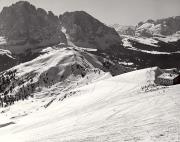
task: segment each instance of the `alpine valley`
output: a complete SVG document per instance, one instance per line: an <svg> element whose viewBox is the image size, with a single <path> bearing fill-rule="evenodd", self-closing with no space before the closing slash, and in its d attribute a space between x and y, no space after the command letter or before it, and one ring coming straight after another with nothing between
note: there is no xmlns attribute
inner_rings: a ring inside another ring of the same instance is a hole
<svg viewBox="0 0 180 142"><path fill-rule="evenodd" d="M155 81L158 75L168 72L173 72L175 67L179 73L180 65L180 16L156 20L149 20L139 23L135 26L124 26L117 24L108 26L84 11L65 12L64 14L58 15L53 14L53 12L38 8L26 1L20 1L9 6L3 8L0 14L0 141L5 142L179 142L180 134L180 84L170 86L158 85Z"/></svg>

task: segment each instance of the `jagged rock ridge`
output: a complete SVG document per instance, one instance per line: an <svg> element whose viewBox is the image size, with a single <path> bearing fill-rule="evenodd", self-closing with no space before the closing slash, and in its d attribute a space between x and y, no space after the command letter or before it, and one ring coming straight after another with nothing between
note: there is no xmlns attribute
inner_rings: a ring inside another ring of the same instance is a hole
<svg viewBox="0 0 180 142"><path fill-rule="evenodd" d="M66 30L66 34L70 37L69 38L75 45L90 48L96 48L102 50L109 48L112 46L116 46L121 44L121 39L116 31L112 28L108 27L93 17L87 13L83 11L78 11L74 12L67 12L60 16L59 18L62 25Z"/></svg>
<svg viewBox="0 0 180 142"><path fill-rule="evenodd" d="M177 17L171 17L162 19L154 20L148 20L145 22L139 22L136 29L136 35L139 36L151 37L154 36L167 36L172 35L178 32L179 30L180 32L180 16L175 16Z"/></svg>
<svg viewBox="0 0 180 142"><path fill-rule="evenodd" d="M4 37L7 41L6 45L3 46L8 46L9 49L15 48L16 47L12 47L10 48L9 46L22 46L22 51L25 47L38 46L36 47L42 46L46 46L60 43L61 42L66 42L66 40L65 36L61 31L58 17L54 15L51 11L47 12L41 8L37 8L29 3L29 2L24 1L20 1L8 7L4 7L1 13L0 14L0 36Z"/></svg>

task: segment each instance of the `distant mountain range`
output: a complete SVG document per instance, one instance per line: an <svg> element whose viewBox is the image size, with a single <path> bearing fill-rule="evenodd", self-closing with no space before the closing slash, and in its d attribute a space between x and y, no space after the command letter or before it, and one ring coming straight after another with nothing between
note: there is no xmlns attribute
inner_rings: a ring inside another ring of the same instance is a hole
<svg viewBox="0 0 180 142"><path fill-rule="evenodd" d="M152 20L150 19L144 22L140 22L135 26L123 26L118 24L110 25L112 27L121 35L127 35L144 37L148 37L161 36L161 37L168 36L175 34L179 32L180 32L180 16L175 16L177 17L162 18L164 19Z"/></svg>
<svg viewBox="0 0 180 142"><path fill-rule="evenodd" d="M115 28L119 34L123 39L123 46L126 48L121 48L121 53L117 52L118 54L118 58L124 58L128 60L130 62L132 62L140 68L154 66L159 66L163 68L167 68L174 67L180 68L180 63L177 62L180 60L180 16L175 16L177 17L172 17L156 20L148 20L144 22L139 22L138 25L134 26L122 26L118 24L112 25L110 26Z"/></svg>
<svg viewBox="0 0 180 142"><path fill-rule="evenodd" d="M109 26L112 27L117 31L119 35L128 35L135 36L135 32L136 26L129 26L117 24L114 24Z"/></svg>
<svg viewBox="0 0 180 142"><path fill-rule="evenodd" d="M178 62L180 59L180 47L179 49L180 42L179 29L180 21L178 16L154 21L155 20L148 20L145 22L141 22L136 26L122 26L118 24L114 24L109 27L104 24L84 11L66 12L63 14L58 16L54 15L51 11L47 12L44 9L38 8L25 1L21 1L4 8L0 14L0 47L2 54L0 54L0 58L3 62L1 63L0 72L20 63L30 61L42 54L41 51L45 48L55 46L59 48L66 47L71 47L93 49L97 51L92 53L96 56L108 59L115 68L117 64L119 64L132 69L154 66L158 66L166 68L169 67L180 67L180 63ZM9 54L3 54L7 52Z"/></svg>
<svg viewBox="0 0 180 142"><path fill-rule="evenodd" d="M138 23L136 30L136 35L139 36L144 36L148 37L157 36L169 36L174 34L180 31L180 16L175 16L177 17L172 17L156 20L147 20L146 22L142 22Z"/></svg>

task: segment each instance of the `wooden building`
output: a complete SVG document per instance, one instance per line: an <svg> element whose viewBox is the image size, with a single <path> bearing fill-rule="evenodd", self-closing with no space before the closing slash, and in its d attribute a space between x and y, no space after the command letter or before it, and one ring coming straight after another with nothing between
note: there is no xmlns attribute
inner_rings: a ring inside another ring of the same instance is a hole
<svg viewBox="0 0 180 142"><path fill-rule="evenodd" d="M178 84L180 84L180 74L173 73L169 73L165 72L167 73L163 73L156 78L155 82L160 85L164 85L168 86Z"/></svg>

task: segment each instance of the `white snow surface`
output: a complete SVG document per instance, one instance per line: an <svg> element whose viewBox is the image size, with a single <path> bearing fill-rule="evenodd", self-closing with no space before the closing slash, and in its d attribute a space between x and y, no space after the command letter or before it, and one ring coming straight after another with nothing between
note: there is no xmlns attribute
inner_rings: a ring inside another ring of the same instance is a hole
<svg viewBox="0 0 180 142"><path fill-rule="evenodd" d="M18 70L18 76L20 77L28 73L33 72L39 75L50 70L52 70L53 71L49 74L56 75L52 73L55 72L59 75L69 71L69 66L70 66L77 63L84 67L88 67L91 69L95 68L94 67L93 65L97 66L98 67L103 65L95 59L94 55L87 53L83 56L79 51L73 50L76 48L71 47L67 48L49 47L45 49L44 48L41 52L45 54L43 54L33 60L29 62L23 63L13 68ZM89 63L86 58L86 56L89 60Z"/></svg>
<svg viewBox="0 0 180 142"><path fill-rule="evenodd" d="M172 53L166 52L152 51L144 50L133 47L134 48L129 48L129 49L138 51L150 54L161 54L170 55ZM175 53L174 51L173 53ZM177 53L177 52L176 51L176 53Z"/></svg>
<svg viewBox="0 0 180 142"><path fill-rule="evenodd" d="M12 57L12 53L8 50L0 49L0 55L5 55L9 57L14 59L14 57Z"/></svg>
<svg viewBox="0 0 180 142"><path fill-rule="evenodd" d="M122 65L130 66L135 64L131 62L122 61L117 62Z"/></svg>
<svg viewBox="0 0 180 142"><path fill-rule="evenodd" d="M159 40L167 43L172 42L178 42L176 41L180 40L180 32L178 32L170 36L162 37L154 37Z"/></svg>
<svg viewBox="0 0 180 142"><path fill-rule="evenodd" d="M131 43L128 41L130 39L127 37L122 39L123 45L125 47L133 47Z"/></svg>
<svg viewBox="0 0 180 142"><path fill-rule="evenodd" d="M6 39L4 38L6 37L0 36L0 45L3 45L7 43Z"/></svg>
<svg viewBox="0 0 180 142"><path fill-rule="evenodd" d="M158 47L157 42L158 44L158 41L152 38L140 37L124 36L126 38L124 40L128 39L126 40L130 39L138 42L143 44L148 45L155 47Z"/></svg>
<svg viewBox="0 0 180 142"><path fill-rule="evenodd" d="M75 79L74 81L70 78L71 82L58 83L48 88L44 88L40 91L35 92L35 97L24 101L18 102L11 106L6 108L0 108L0 140L3 142L106 142L124 142L179 142L180 130L180 85L171 86L171 87L156 86L153 84L157 70L157 68L149 68L147 69L139 70L113 77L103 73L99 75L98 74L90 73L84 78ZM69 94L67 98L63 100L60 98L65 94ZM48 102L53 102L46 108ZM38 69L35 65L33 67L33 60L32 64L33 68ZM55 54L59 51L55 51L51 54ZM25 68L23 70L29 70L31 69ZM42 70L46 70L45 66ZM44 60L42 58L38 60Z"/></svg>
<svg viewBox="0 0 180 142"><path fill-rule="evenodd" d="M152 38L144 38L138 37L124 36L123 40L122 40L124 48L125 47L126 47L131 50L134 50L150 54L163 54L168 55L172 53L166 52L152 51L144 50L133 47L133 46L130 41L127 41L130 39L146 45L149 45L155 47L159 47L156 45L158 42L158 41ZM179 53L178 51L176 52L171 52L174 53Z"/></svg>
<svg viewBox="0 0 180 142"><path fill-rule="evenodd" d="M152 23L144 23L144 24L137 28L136 30L136 34L139 35L139 32L142 33L140 32L147 31L153 35L162 35L160 34L162 29L161 24L158 24L156 25Z"/></svg>

